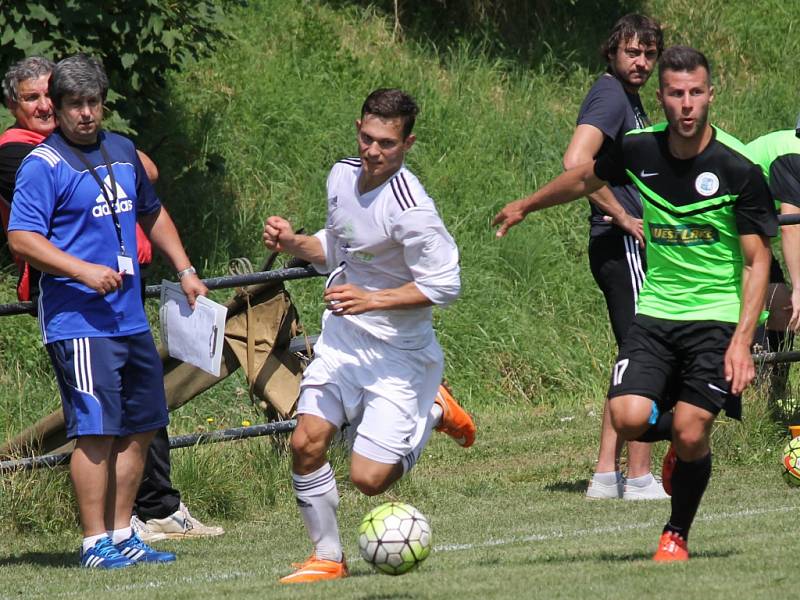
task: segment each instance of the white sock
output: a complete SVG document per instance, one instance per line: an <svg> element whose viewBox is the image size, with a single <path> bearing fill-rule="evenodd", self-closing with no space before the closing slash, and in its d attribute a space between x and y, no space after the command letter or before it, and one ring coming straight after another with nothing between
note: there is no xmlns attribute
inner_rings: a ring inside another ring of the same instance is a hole
<svg viewBox="0 0 800 600"><path fill-rule="evenodd" d="M330 464L326 462L321 468L307 475L292 474L293 486L300 511L310 538L314 546L314 552L317 558L336 561L342 561L342 548L336 515L339 502L339 496L334 474Z"/></svg>
<svg viewBox="0 0 800 600"><path fill-rule="evenodd" d="M652 484L654 480L652 473L648 473L642 476L634 478L628 478L626 482L629 487L646 487Z"/></svg>
<svg viewBox="0 0 800 600"><path fill-rule="evenodd" d="M106 533L103 533L95 535L86 537L83 538L82 547L84 553L91 549L98 541L104 537L108 537Z"/></svg>
<svg viewBox="0 0 800 600"><path fill-rule="evenodd" d="M605 485L613 485L619 482L621 478L621 473L618 471L613 471L609 472L605 472L601 473L596 472L593 476L593 481Z"/></svg>
<svg viewBox="0 0 800 600"><path fill-rule="evenodd" d="M418 444L413 448L411 452L402 459L403 470L404 474L408 473L418 461L429 439L434 428L439 425L443 414L443 410L439 404L434 403L429 412L425 427L424 433Z"/></svg>
<svg viewBox="0 0 800 600"><path fill-rule="evenodd" d="M111 532L111 536L112 541L115 545L120 543L128 539L132 536L132 529L129 525L128 527L120 529L116 529Z"/></svg>

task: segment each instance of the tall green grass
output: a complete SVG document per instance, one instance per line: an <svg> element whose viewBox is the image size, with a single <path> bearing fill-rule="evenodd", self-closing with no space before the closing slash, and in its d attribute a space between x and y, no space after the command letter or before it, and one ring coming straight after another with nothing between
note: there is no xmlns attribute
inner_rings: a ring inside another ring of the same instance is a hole
<svg viewBox="0 0 800 600"><path fill-rule="evenodd" d="M534 62L519 60L478 38L453 36L448 46L427 42L423 31L396 40L387 14L349 2L326 3L297 0L254 0L229 14L230 42L216 55L169 79L164 111L139 125L139 145L151 153L161 169L159 192L177 222L192 257L204 275L222 274L233 257L246 256L257 264L266 254L260 242L263 219L277 213L312 232L325 223L325 177L334 160L356 153L354 122L366 93L379 86L401 86L415 95L422 109L416 130L418 141L407 160L434 200L461 250L463 293L455 307L435 313L435 323L447 357L446 374L461 401L480 416L487 407L502 408L521 421L533 414L590 421L596 431L614 348L603 301L590 275L586 258L588 208L585 201L532 215L503 241L496 241L489 224L496 211L508 201L527 194L561 171L560 159L570 137L580 101L600 69L596 61L562 43ZM666 23L668 43L691 43L710 54L717 90L713 121L745 141L769 130L790 127L799 106L791 63L799 45L789 2L651 0L640 7ZM175 478L185 495L209 515L233 518L291 499L272 491L287 471L286 460L268 444L249 442L175 453ZM29 317L0 318L0 432L10 436L58 406L57 392L37 338L38 327ZM173 415L173 433L231 425L259 417L247 402L243 380L236 375ZM751 393L756 408L742 427L724 420L717 428L717 451L732 460L757 463L769 459L760 449L774 445L778 431ZM322 306L319 279L289 285L309 330L317 329ZM37 524L19 511L21 501L0 502L0 521L19 529L47 529L48 507ZM13 277L9 268L0 275L2 300L13 299ZM658 121L654 80L642 92L651 116ZM593 458L596 437L575 440L573 450ZM3 493L29 499L26 485L11 483ZM60 504L62 495L46 496L40 502ZM577 24L575 31L591 29L592 21ZM172 275L163 266L154 277ZM597 45L608 32L596 31Z"/></svg>

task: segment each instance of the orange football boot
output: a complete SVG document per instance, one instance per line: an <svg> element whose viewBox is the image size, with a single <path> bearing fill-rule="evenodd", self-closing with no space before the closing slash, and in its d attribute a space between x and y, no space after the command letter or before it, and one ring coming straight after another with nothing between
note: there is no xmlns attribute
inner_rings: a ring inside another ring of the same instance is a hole
<svg viewBox="0 0 800 600"><path fill-rule="evenodd" d="M447 385L443 382L439 387L435 402L441 407L443 412L440 423L435 429L448 435L454 439L457 443L463 447L469 447L474 443L476 431L476 426L472 418L456 401Z"/></svg>
<svg viewBox="0 0 800 600"><path fill-rule="evenodd" d="M663 459L662 468L662 485L666 493L671 496L672 494L672 477L677 460L677 456L672 443Z"/></svg>
<svg viewBox="0 0 800 600"><path fill-rule="evenodd" d="M279 580L280 583L288 584L295 583L305 583L325 580L346 578L349 574L344 556L341 562L323 559L318 559L313 555L302 563L292 563L297 570Z"/></svg>
<svg viewBox="0 0 800 600"><path fill-rule="evenodd" d="M687 542L680 536L673 532L667 531L662 534L658 544L658 548L652 559L657 562L680 562L689 560L689 556Z"/></svg>

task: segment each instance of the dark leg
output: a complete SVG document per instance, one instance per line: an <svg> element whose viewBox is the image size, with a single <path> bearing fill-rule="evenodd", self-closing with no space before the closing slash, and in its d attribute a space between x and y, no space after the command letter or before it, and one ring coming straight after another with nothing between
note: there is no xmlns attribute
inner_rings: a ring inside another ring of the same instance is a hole
<svg viewBox="0 0 800 600"><path fill-rule="evenodd" d="M168 434L166 427L157 431L148 451L144 474L134 504L134 511L141 520L146 521L150 519L167 517L179 510L180 500L180 492L173 487L170 477L170 455Z"/></svg>
<svg viewBox="0 0 800 600"><path fill-rule="evenodd" d="M663 531L671 531L681 536L684 540L688 540L688 534L703 495L710 479L712 462L710 451L707 455L697 460L685 462L678 458L672 477L672 487L673 491L671 503L672 509L669 521Z"/></svg>

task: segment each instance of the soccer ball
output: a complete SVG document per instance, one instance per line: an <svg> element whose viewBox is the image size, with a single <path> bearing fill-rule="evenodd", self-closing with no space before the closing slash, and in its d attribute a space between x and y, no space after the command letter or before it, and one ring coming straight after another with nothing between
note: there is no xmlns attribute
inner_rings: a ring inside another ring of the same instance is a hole
<svg viewBox="0 0 800 600"><path fill-rule="evenodd" d="M782 474L785 481L792 486L800 486L800 436L794 438L788 442L783 451L783 472Z"/></svg>
<svg viewBox="0 0 800 600"><path fill-rule="evenodd" d="M413 569L431 553L431 530L427 519L411 505L398 502L388 502L375 508L365 515L358 529L360 553L365 560L383 573L391 575L401 575Z"/></svg>

